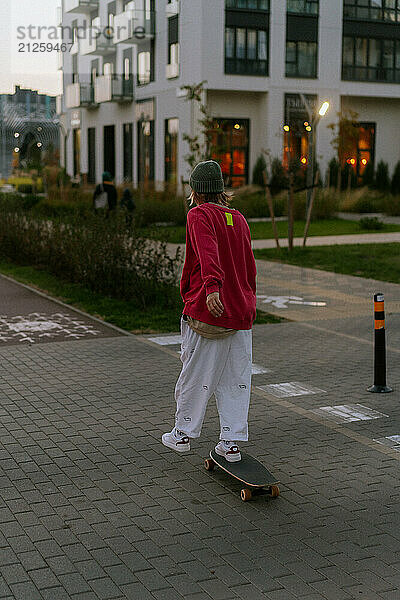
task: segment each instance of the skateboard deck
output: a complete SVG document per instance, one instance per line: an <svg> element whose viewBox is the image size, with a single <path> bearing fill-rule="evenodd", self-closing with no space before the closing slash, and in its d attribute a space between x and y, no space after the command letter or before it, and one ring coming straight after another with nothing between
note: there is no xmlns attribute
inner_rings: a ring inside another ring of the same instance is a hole
<svg viewBox="0 0 400 600"><path fill-rule="evenodd" d="M242 461L234 462L229 462L223 457L216 454L215 450L211 450L210 454L210 458L205 459L205 466L207 470L212 471L215 465L217 465L230 475L247 486L241 490L241 497L243 501L247 501L251 499L253 492L262 491L266 488L272 497L277 497L279 494L278 480L255 458L241 451Z"/></svg>

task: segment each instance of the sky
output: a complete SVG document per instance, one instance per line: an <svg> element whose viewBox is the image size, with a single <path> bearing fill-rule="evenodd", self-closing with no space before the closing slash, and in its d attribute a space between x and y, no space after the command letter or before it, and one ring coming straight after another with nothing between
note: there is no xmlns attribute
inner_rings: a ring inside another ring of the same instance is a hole
<svg viewBox="0 0 400 600"><path fill-rule="evenodd" d="M57 7L61 5L61 0L0 0L0 63L0 93L12 93L16 85L37 90L42 93L56 95L61 93L61 74L57 71L58 59L57 52L53 47L62 40L58 39L61 33L54 29L58 26ZM46 52L33 52L40 49L39 43L46 43Z"/></svg>

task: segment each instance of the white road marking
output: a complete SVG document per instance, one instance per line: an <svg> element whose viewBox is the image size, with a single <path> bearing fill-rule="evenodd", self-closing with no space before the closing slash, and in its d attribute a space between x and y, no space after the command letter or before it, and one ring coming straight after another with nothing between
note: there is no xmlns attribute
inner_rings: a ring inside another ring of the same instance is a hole
<svg viewBox="0 0 400 600"><path fill-rule="evenodd" d="M368 420L386 417L389 417L389 415L384 414L367 407L360 404L353 404L349 405L341 405L322 407L310 411L320 416L324 416L329 419L333 419L336 423L349 422Z"/></svg>
<svg viewBox="0 0 400 600"><path fill-rule="evenodd" d="M317 388L298 382L290 382L275 384L271 384L260 386L256 386L260 389L278 398L300 396L323 393L327 393L324 390Z"/></svg>
<svg viewBox="0 0 400 600"><path fill-rule="evenodd" d="M400 452L400 435L392 435L394 436L390 436L382 438L374 439L374 441L380 444L384 445L393 449Z"/></svg>
<svg viewBox="0 0 400 600"><path fill-rule="evenodd" d="M8 316L4 315L0 315L0 342L6 342L14 339L20 342L25 342L34 343L44 338L49 338L56 339L60 337L67 337L81 338L90 335L99 335L100 331L96 330L92 325L87 325L73 317L60 313L56 313L49 315L35 312L27 315Z"/></svg>
<svg viewBox="0 0 400 600"><path fill-rule="evenodd" d="M305 301L302 297L292 296L277 296L257 295L258 300L259 298L262 302L266 304L271 303L273 307L284 309L290 308L286 304L304 305L309 306L320 307L324 307L328 304L326 302L318 301Z"/></svg>

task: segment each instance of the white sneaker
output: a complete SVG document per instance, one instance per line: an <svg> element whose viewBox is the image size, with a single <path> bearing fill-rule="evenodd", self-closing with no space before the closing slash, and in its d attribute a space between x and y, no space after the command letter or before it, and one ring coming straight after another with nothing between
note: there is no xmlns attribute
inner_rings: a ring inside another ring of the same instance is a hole
<svg viewBox="0 0 400 600"><path fill-rule="evenodd" d="M239 448L235 442L229 441L221 440L215 448L215 453L223 457L229 462L237 462L241 460L241 454Z"/></svg>
<svg viewBox="0 0 400 600"><path fill-rule="evenodd" d="M188 436L178 430L174 426L174 429L170 432L162 435L162 442L166 447L170 448L179 452L186 452L190 451L190 441Z"/></svg>

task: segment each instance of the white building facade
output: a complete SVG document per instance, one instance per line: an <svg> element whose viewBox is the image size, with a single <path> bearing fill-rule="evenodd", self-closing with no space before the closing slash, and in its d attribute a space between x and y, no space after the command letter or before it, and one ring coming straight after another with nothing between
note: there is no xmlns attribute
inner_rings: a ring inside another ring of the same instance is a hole
<svg viewBox="0 0 400 600"><path fill-rule="evenodd" d="M58 103L62 126L61 160L70 175L93 183L100 180L103 171L110 171L118 183L147 181L176 183L187 179L190 169L185 159L189 150L184 134L194 135L199 128L195 103L188 101L180 88L205 82L203 98L213 119L215 146L214 157L220 160L228 186L235 187L251 182L254 164L263 150L287 163L294 157L307 165L310 118L303 101L315 115L321 102L329 101L330 109L314 131L317 160L323 173L335 152L332 143L334 134L329 125L338 120L337 112L352 110L357 114L360 130L359 140L346 157L360 176L368 163L384 160L392 171L400 156L400 2L392 0L64 0L62 21L65 42L73 41L61 55L60 66L63 70L64 93Z"/></svg>

